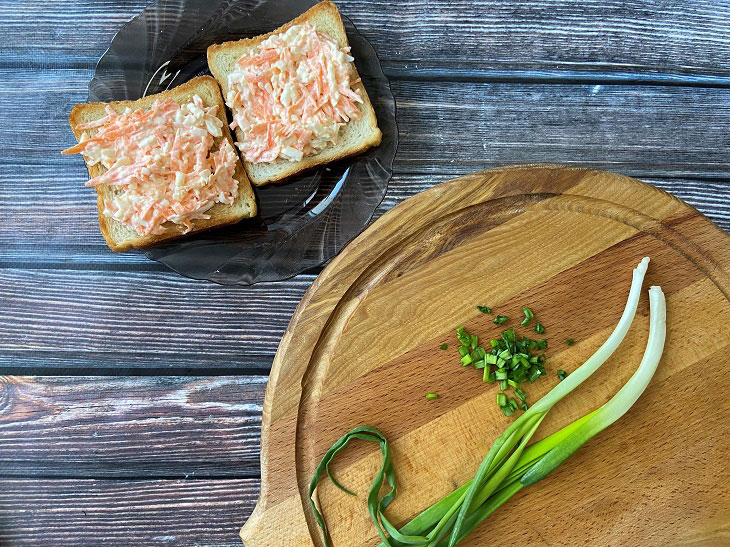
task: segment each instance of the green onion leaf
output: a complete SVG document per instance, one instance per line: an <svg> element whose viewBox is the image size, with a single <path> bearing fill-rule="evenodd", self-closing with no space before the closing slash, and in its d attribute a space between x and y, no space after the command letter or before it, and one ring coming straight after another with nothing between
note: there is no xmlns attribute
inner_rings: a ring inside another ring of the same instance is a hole
<svg viewBox="0 0 730 547"><path fill-rule="evenodd" d="M541 372L537 366L532 366L529 372L528 378L531 383L533 383L538 379L541 374Z"/></svg>
<svg viewBox="0 0 730 547"><path fill-rule="evenodd" d="M492 314L492 311L490 307L486 306L476 306L476 309L481 312L487 314Z"/></svg>
<svg viewBox="0 0 730 547"><path fill-rule="evenodd" d="M382 465L375 477L367 496L367 502L370 515L385 546L390 546L389 540L379 522L378 518L394 498L396 494L396 486L388 442L384 435L377 429L366 426L360 426L351 430L334 443L330 449L326 452L316 469L308 489L311 507L318 525L323 533L325 547L331 547L331 540L324 517L319 511L313 497L314 492L319 482L322 471L326 470L334 485L353 496L354 494L339 484L329 472L329 465L333 458L354 439L359 439L380 444L382 459ZM378 496L385 480L391 488L382 498Z"/></svg>
<svg viewBox="0 0 730 547"><path fill-rule="evenodd" d="M536 331L539 335L540 334L544 333L545 329L543 325L539 322L537 322L535 326L535 333Z"/></svg>
<svg viewBox="0 0 730 547"><path fill-rule="evenodd" d="M518 384L526 381L527 379L527 374L524 368L521 368L513 372L513 377L514 381L518 383Z"/></svg>
<svg viewBox="0 0 730 547"><path fill-rule="evenodd" d="M522 326L527 326L532 318L535 316L529 307L523 307L522 310L525 316L525 317L521 323Z"/></svg>
<svg viewBox="0 0 730 547"><path fill-rule="evenodd" d="M456 329L457 337L462 346L469 346L471 342L471 336L466 332L464 327L460 327Z"/></svg>
<svg viewBox="0 0 730 547"><path fill-rule="evenodd" d="M435 393L427 393L425 396L425 398L429 400L433 400L439 398L439 395Z"/></svg>
<svg viewBox="0 0 730 547"><path fill-rule="evenodd" d="M507 316L497 315L494 319L494 321L493 322L498 325L503 325L509 319Z"/></svg>

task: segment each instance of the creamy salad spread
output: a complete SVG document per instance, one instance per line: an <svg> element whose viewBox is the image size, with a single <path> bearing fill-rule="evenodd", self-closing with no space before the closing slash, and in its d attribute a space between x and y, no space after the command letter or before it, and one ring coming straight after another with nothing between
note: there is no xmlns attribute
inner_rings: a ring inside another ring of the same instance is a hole
<svg viewBox="0 0 730 547"><path fill-rule="evenodd" d="M148 111L127 109L120 115L107 105L105 117L80 127L84 130L100 128L92 138L84 131L78 144L62 152L68 154L81 153L89 165L100 164L107 168L106 172L88 181L87 186L106 184L118 187L121 191L104 200L104 214L132 228L141 236L163 233L163 223L168 221L185 226L185 234L192 228L192 220L211 218L204 213L216 203L232 204L238 193L238 181L233 177L238 156L228 140L224 139L216 152L211 151L215 138L222 136L223 122L216 116L218 106L205 107L201 98L195 94L191 102L181 105L172 99L156 100Z"/></svg>
<svg viewBox="0 0 730 547"><path fill-rule="evenodd" d="M349 47L339 48L336 42L324 34L316 32L310 23L303 23L292 27L261 42L258 52L251 51L241 57L228 78L227 104L234 114L231 129L240 128L243 133L243 142L237 143L246 161L254 163L271 162L279 158L295 161L316 153L337 140L339 131L349 120L360 118L360 111L356 103L363 103L360 93L350 87L360 80L351 81L353 57L349 55Z"/></svg>

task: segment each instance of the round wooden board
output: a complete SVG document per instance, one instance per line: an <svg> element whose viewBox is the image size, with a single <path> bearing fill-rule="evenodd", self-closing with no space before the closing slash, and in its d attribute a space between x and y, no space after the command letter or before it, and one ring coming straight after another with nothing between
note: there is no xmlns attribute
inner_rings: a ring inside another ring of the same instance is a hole
<svg viewBox="0 0 730 547"><path fill-rule="evenodd" d="M542 165L491 170L461 177L413 197L388 212L345 248L312 284L293 317L275 358L264 406L262 441L262 488L258 505L241 533L247 547L321 545L320 537L308 507L307 486L320 457L338 437L354 426L365 424L380 428L391 442L400 493L387 512L399 525L470 478L492 442L509 422L495 405L496 385L482 383L479 371L459 366L454 330L462 324L482 338L493 337L503 329L474 307L486 304L512 319L506 326L519 326L522 305L530 305L545 326L548 340L548 375L526 389L533 403L557 383L556 369L574 370L598 347L618 321L628 293L632 269L644 255L652 258L645 285L660 284L668 297L668 334L664 357L648 390L625 417L592 440L548 478L518 494L477 529L462 545L656 545L730 542L730 403L725 395L730 339L730 238L690 206L657 189L631 178L599 171ZM376 545L378 538L366 512L365 494L381 459L377 447L361 444L342 452L334 470L340 481L360 495L349 497L324 480L318 495L336 546ZM648 301L644 290L637 316L624 344L594 376L554 408L538 432L539 439L602 404L626 381L639 364L648 331ZM439 400L425 400L426 392L438 392ZM577 342L570 348L563 342L569 336Z"/></svg>

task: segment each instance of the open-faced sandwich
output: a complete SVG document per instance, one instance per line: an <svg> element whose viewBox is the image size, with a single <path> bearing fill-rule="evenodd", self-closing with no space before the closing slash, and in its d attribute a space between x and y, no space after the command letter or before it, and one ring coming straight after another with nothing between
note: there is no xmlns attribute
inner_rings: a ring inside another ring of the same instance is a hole
<svg viewBox="0 0 730 547"><path fill-rule="evenodd" d="M286 178L307 169L356 154L380 143L381 135L373 108L355 68L342 21L336 6L332 2L326 1L316 5L294 20L265 35L209 46L207 53L209 68L222 87L227 105L231 110L237 141L249 179L257 186Z"/></svg>
<svg viewBox="0 0 730 547"><path fill-rule="evenodd" d="M110 248L115 251L144 247L192 232L234 223L256 215L256 203L252 188L234 148L227 122L225 108L218 84L210 76L201 76L170 90L134 101L80 104L75 106L69 117L71 128L80 143L62 152L67 154L80 153L84 157L91 179L86 183L96 189L100 229Z"/></svg>

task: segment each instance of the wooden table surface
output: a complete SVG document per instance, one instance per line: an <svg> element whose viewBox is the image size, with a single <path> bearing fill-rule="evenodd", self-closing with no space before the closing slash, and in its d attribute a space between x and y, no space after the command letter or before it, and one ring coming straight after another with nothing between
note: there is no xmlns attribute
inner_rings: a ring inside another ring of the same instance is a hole
<svg viewBox="0 0 730 547"><path fill-rule="evenodd" d="M291 280L248 287L226 287L185 279L138 253L112 254L98 232L94 194L82 185L87 176L82 160L57 153L75 141L65 120L73 104L85 101L94 65L119 27L148 3L144 0L80 0L73 2L0 0L0 301L0 544L123 544L238 545L238 529L252 509L257 495L260 415L267 374L278 343L299 300L318 272L312 270ZM449 2L341 0L339 5L377 49L397 100L400 144L388 193L376 215L415 193L456 176L487 167L516 163L555 162L596 167L634 176L666 190L694 205L725 230L730 230L730 1L558 1L458 0Z"/></svg>

